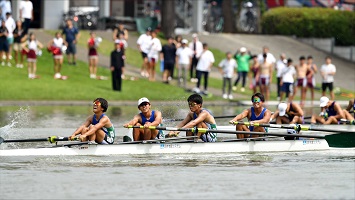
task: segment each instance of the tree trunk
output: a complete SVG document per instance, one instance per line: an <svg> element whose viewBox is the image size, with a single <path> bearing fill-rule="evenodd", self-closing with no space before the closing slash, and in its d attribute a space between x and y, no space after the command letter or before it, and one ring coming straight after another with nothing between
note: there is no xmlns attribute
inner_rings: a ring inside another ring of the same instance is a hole
<svg viewBox="0 0 355 200"><path fill-rule="evenodd" d="M165 36L166 37L173 36L175 25L175 1L169 0L161 0L161 15L162 19L161 24L161 29Z"/></svg>
<svg viewBox="0 0 355 200"><path fill-rule="evenodd" d="M222 10L224 21L224 28L223 32L229 33L233 33L235 30L234 28L235 22L234 18L235 19L233 11L232 2L232 0L223 0L222 5Z"/></svg>

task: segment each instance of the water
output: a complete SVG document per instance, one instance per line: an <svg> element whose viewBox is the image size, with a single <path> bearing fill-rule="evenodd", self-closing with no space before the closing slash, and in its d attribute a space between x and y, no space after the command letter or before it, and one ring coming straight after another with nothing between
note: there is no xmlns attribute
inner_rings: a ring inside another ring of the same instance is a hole
<svg viewBox="0 0 355 200"><path fill-rule="evenodd" d="M0 157L0 199L355 199L355 157L354 150L328 150L330 151L261 153L206 154L146 155L96 156L12 157ZM33 107L29 108L4 107L0 109L0 136L7 138L17 138L25 136L29 138L44 137L51 135L68 136L82 121L86 116L91 114L89 109L85 107ZM121 108L119 117L112 117L116 127L132 117L138 110ZM229 110L219 107L212 110L219 115L226 114L222 110ZM11 148L22 147L22 145L12 144ZM173 116L179 115L183 111L176 111ZM6 144L1 144L1 148L8 148ZM34 144L23 144L29 146Z"/></svg>

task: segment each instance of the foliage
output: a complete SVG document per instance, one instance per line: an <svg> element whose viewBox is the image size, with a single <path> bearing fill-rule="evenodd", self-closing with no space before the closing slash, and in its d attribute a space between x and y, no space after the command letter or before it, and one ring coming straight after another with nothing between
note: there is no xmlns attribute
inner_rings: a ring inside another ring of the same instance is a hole
<svg viewBox="0 0 355 200"><path fill-rule="evenodd" d="M271 9L262 16L262 21L263 33L269 34L294 35L298 37L310 37L325 38L334 37L337 45L355 45L355 12L345 11L339 11L331 9L321 8L288 8L280 7L278 8Z"/></svg>

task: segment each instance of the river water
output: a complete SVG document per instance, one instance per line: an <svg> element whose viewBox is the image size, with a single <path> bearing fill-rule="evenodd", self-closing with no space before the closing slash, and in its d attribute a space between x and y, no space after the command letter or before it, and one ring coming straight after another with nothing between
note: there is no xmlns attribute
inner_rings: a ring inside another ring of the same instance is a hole
<svg viewBox="0 0 355 200"><path fill-rule="evenodd" d="M355 150L329 150L327 151L303 152L253 153L209 154L143 155L103 156L62 156L46 157L42 156L32 157L0 157L0 199L355 199ZM83 119L91 114L91 107L83 106L39 106L21 108L15 107L0 107L0 136L6 139L13 138L27 138L46 137L52 135L68 136L81 124ZM137 113L137 109L133 107L112 107L108 114L122 136L125 130L119 127ZM243 108L217 106L209 108L217 115L228 115L240 112ZM182 118L187 110L177 109L172 111L168 118ZM15 144L1 144L0 148L14 148L45 144L32 143L23 145ZM227 124L225 118L217 123L223 126ZM160 110L171 110L162 106ZM177 122L171 122L166 125L173 125Z"/></svg>

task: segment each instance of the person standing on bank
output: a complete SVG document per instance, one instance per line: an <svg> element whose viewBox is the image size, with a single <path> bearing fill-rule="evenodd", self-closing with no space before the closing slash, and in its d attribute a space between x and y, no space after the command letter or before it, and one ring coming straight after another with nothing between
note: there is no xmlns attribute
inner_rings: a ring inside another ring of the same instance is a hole
<svg viewBox="0 0 355 200"><path fill-rule="evenodd" d="M139 50L141 53L143 60L143 62L141 70L141 76L144 77L149 77L149 71L148 73L149 65L148 54L149 50L149 46L151 39L152 41L151 34L151 29L149 26L146 30L146 33L140 35L140 36L137 41L137 45Z"/></svg>
<svg viewBox="0 0 355 200"><path fill-rule="evenodd" d="M236 61L232 58L232 54L229 52L226 53L226 58L221 61L218 66L219 66L220 73L222 74L223 78L222 97L225 99L230 98L228 99L233 99L232 92L232 84L231 82L233 77L235 73L235 69L237 66L237 65ZM226 87L228 87L228 93L226 93Z"/></svg>
<svg viewBox="0 0 355 200"><path fill-rule="evenodd" d="M63 34L68 45L66 51L68 64L71 64L76 65L76 45L78 40L80 36L79 30L75 27L74 28L73 23L71 19L67 19L66 22L66 27L63 29L62 36ZM72 61L70 61L70 54L72 57Z"/></svg>
<svg viewBox="0 0 355 200"><path fill-rule="evenodd" d="M213 64L215 61L215 59L213 54L209 49L208 51L208 47L207 43L203 43L203 51L200 56L198 63L196 67L196 73L198 81L197 82L194 92L199 93L200 93L200 87L202 75L204 78L204 91L202 91L202 94L207 95L208 95L208 91L207 90L208 84L209 72L211 71Z"/></svg>
<svg viewBox="0 0 355 200"><path fill-rule="evenodd" d="M286 67L287 63L286 55L283 52L280 56L280 58L276 63L275 67L277 80L277 98L278 102L280 100L281 84L280 85L282 78L282 72L285 67Z"/></svg>
<svg viewBox="0 0 355 200"><path fill-rule="evenodd" d="M178 85L180 88L182 84L185 90L186 88L187 76L188 70L192 61L192 59L193 53L191 49L187 47L187 45L188 41L185 39L183 39L181 43L181 47L178 48L176 52L176 63L179 65L177 66L178 72Z"/></svg>
<svg viewBox="0 0 355 200"><path fill-rule="evenodd" d="M327 56L325 60L326 60L326 63L321 66L321 68L320 72L323 80L322 83L322 95L325 96L327 87L329 89L331 100L334 100L334 94L333 89L334 77L336 73L336 68L331 62L331 57Z"/></svg>
<svg viewBox="0 0 355 200"><path fill-rule="evenodd" d="M125 64L124 63L124 59L125 57L123 52L121 48L120 40L116 40L115 43L115 48L111 53L110 60L110 69L112 73L112 82L113 90L116 91L121 91L122 83L122 72L124 68Z"/></svg>
<svg viewBox="0 0 355 200"><path fill-rule="evenodd" d="M168 84L169 83L169 79L168 78L172 76L170 72L174 70L175 62L176 48L173 42L175 42L174 41L173 37L168 37L168 44L165 44L162 48L162 50L160 54L160 61L164 63L163 82Z"/></svg>
<svg viewBox="0 0 355 200"><path fill-rule="evenodd" d="M162 49L162 46L160 41L157 37L157 35L156 31L152 31L151 34L152 40L151 38L148 55L149 65L149 81L155 81L155 75L156 73L155 68L159 58L159 53Z"/></svg>
<svg viewBox="0 0 355 200"><path fill-rule="evenodd" d="M23 66L24 54L21 53L22 49L22 43L26 41L27 39L27 35L23 33L22 22L19 20L17 20L16 23L16 27L13 33L14 35L14 45L13 43L14 56L17 69L18 68L23 68ZM20 56L20 62L19 60L18 56L19 58Z"/></svg>
<svg viewBox="0 0 355 200"><path fill-rule="evenodd" d="M160 111L155 110L151 110L151 106L150 102L147 97L143 97L138 100L138 108L141 112L133 117L133 119L129 122L123 125L126 128L131 125L134 126L144 126L144 129L136 129L138 128L133 129L133 137L134 141L146 140L155 139L158 135L159 131L155 129L153 130L149 129L150 126L158 126L161 124L162 120L162 115Z"/></svg>
<svg viewBox="0 0 355 200"><path fill-rule="evenodd" d="M78 137L82 141L89 141L89 144L113 144L115 136L115 130L113 125L109 118L105 113L108 108L108 104L106 100L102 98L98 98L93 101L93 110L94 114L93 116L89 116L86 120L68 139L74 139L77 135L82 134Z"/></svg>
<svg viewBox="0 0 355 200"><path fill-rule="evenodd" d="M245 87L247 75L249 71L249 62L251 57L250 50L247 55L247 50L245 47L241 47L239 51L237 51L235 55L235 60L236 58L237 62L238 67L237 68L238 76L234 84L233 89L235 92L237 89L237 85L239 82L240 78L242 78L242 85L241 92L245 92Z"/></svg>
<svg viewBox="0 0 355 200"><path fill-rule="evenodd" d="M25 36L27 34L30 27L31 20L32 22L34 18L33 11L33 5L31 1L29 0L22 0L20 4L20 8L19 11L20 11L19 15L21 20L23 20L22 26L24 31Z"/></svg>
<svg viewBox="0 0 355 200"><path fill-rule="evenodd" d="M196 33L195 33L193 34L192 35L193 41L189 44L189 48L193 51L193 55L192 60L190 67L190 81L193 82L197 82L197 71L195 71L196 68L200 57L203 51L203 44L200 42L198 37Z"/></svg>

